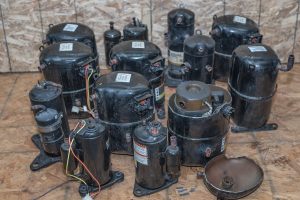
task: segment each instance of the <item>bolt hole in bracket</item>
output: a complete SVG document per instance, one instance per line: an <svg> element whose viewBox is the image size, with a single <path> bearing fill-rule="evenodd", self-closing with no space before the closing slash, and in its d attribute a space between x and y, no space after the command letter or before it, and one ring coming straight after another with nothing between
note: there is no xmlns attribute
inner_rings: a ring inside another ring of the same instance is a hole
<svg viewBox="0 0 300 200"><path fill-rule="evenodd" d="M36 134L31 137L31 139L32 141L39 150L40 152L38 156L34 159L30 165L31 172L32 171L36 171L49 166L57 162L59 162L61 161L61 157L59 156L49 156L44 150L42 144L41 138L39 134Z"/></svg>
<svg viewBox="0 0 300 200"><path fill-rule="evenodd" d="M135 182L134 187L133 194L137 197L139 197L152 194L160 191L165 189L178 182L178 181L177 177L176 179L172 179L166 180L164 185L158 188L154 189L150 189L142 187Z"/></svg>
<svg viewBox="0 0 300 200"><path fill-rule="evenodd" d="M270 124L265 124L264 126L257 128L249 128L237 126L232 127L231 130L232 133L236 133L251 132L255 132L268 131L277 130L278 128L278 124L276 123L268 123Z"/></svg>
<svg viewBox="0 0 300 200"><path fill-rule="evenodd" d="M105 184L101 185L101 190L105 189L115 184L115 183L122 182L124 179L124 174L122 172L118 171L112 171L112 176L110 180L110 181ZM83 197L87 195L88 193L97 192L98 192L99 188L97 187L91 186L87 186L82 183L81 183L78 190L79 192L81 197Z"/></svg>

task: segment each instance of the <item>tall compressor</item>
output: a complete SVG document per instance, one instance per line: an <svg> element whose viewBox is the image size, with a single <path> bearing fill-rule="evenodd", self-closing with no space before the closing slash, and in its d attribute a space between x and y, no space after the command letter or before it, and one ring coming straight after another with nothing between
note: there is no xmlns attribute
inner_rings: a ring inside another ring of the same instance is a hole
<svg viewBox="0 0 300 200"><path fill-rule="evenodd" d="M229 73L229 66L232 53L234 49L240 45L244 44L248 44L261 43L262 39L262 35L259 33L259 29L257 24L252 20L248 18L236 15L226 15L218 17L215 15L213 19L212 29L210 33L212 37L216 42L215 51L214 71L213 73L214 79L227 82L227 80Z"/></svg>
<svg viewBox="0 0 300 200"><path fill-rule="evenodd" d="M182 75L181 79L186 81L187 80L194 80L204 82L210 85L213 81L213 69L214 57L215 43L213 39L207 36L203 35L200 30L196 30L195 34L189 38L185 39L183 48L184 54L184 62L182 68Z"/></svg>
<svg viewBox="0 0 300 200"><path fill-rule="evenodd" d="M110 65L113 71L132 71L137 72L145 76L149 83L154 95L154 99L155 109L157 113L158 118L164 118L165 116L164 99L165 101L164 82L164 78L165 60L162 56L159 47L152 43L147 41L135 40L130 41L125 41L120 43L112 48L110 54Z"/></svg>
<svg viewBox="0 0 300 200"><path fill-rule="evenodd" d="M92 29L85 25L80 23L73 23L67 22L69 23L62 23L54 25L53 24L49 24L49 29L46 35L46 39L42 41L44 45L46 44L50 45L54 43L61 42L75 42L73 41L81 42L88 46L92 49L93 53L93 57L95 60L94 62L95 66L98 66L98 55L96 42L95 37L95 35Z"/></svg>
<svg viewBox="0 0 300 200"><path fill-rule="evenodd" d="M187 81L180 84L176 89L176 93L171 96L169 100L168 115L169 113L168 126L169 135L177 137L178 145L181 151L181 161L182 165L191 166L204 166L212 158L225 152L227 134L229 129L230 115L232 114L231 97L228 91L220 87L208 84L198 81Z"/></svg>
<svg viewBox="0 0 300 200"><path fill-rule="evenodd" d="M82 197L90 196L93 197L97 195L100 191L100 189L104 189L118 182L123 181L124 177L124 173L117 171L112 171L111 160L110 140L107 130L103 124L92 119L89 119L80 121L75 129L71 134L67 143L63 143L60 148L62 157L63 164L66 175L81 181L79 188L79 192ZM76 174L77 169L80 165L81 170Z"/></svg>
<svg viewBox="0 0 300 200"><path fill-rule="evenodd" d="M232 128L232 132L257 131L264 131L277 129L277 124L273 123L267 124L270 115L273 98L277 89L276 79L279 71L288 71L292 69L294 62L294 56L290 55L286 66L282 66L278 57L271 47L261 44L257 45L241 45L233 51L232 62L228 83L229 90L231 93L233 99L232 104L235 110L233 117L233 121L237 126Z"/></svg>
<svg viewBox="0 0 300 200"><path fill-rule="evenodd" d="M133 192L135 196L142 196L151 194L159 191L164 189L177 182L180 174L180 152L176 142L176 136L171 137L171 145L167 146L167 129L163 127L161 123L157 121L145 123L137 127L134 131L133 139L134 143L134 156L136 171L135 169L136 175L135 180L134 191Z"/></svg>
<svg viewBox="0 0 300 200"><path fill-rule="evenodd" d="M179 8L173 10L168 13L168 32L166 35L167 44L168 48L168 68L166 71L166 85L173 87L176 87L182 80L181 76L182 72L183 56L184 56L183 49L184 40L189 37L193 35L194 33L195 14L191 11L187 9L183 8Z"/></svg>
<svg viewBox="0 0 300 200"><path fill-rule="evenodd" d="M104 38L105 57L106 65L109 65L110 58L109 57L110 52L113 46L114 46L120 42L121 40L121 36L122 36L120 31L114 28L114 22L111 21L110 24L110 28L104 32L103 36Z"/></svg>
<svg viewBox="0 0 300 200"><path fill-rule="evenodd" d="M132 134L135 127L143 123L143 121L152 121L154 116L154 111L153 98L151 90L149 87L149 82L141 75L135 72L125 71L117 71L106 74L98 78L93 89L94 93L93 98L96 111L97 109L98 118L101 123L105 124L108 129L110 138L111 150L120 153L133 154Z"/></svg>
<svg viewBox="0 0 300 200"><path fill-rule="evenodd" d="M68 116L72 118L80 118L89 116L92 112L92 106L89 100L89 96L90 90L94 82L94 78L98 75L97 71L97 67L94 62L95 60L94 55L92 49L88 46L82 43L78 42L61 42L59 43L55 43L42 49L39 57L40 63L40 67L39 67L47 81L51 81L56 83L62 85L64 101Z"/></svg>

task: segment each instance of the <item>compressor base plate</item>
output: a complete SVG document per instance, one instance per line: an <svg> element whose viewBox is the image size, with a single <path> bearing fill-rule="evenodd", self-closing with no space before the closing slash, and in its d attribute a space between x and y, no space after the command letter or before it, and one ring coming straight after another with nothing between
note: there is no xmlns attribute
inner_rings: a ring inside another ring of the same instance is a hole
<svg viewBox="0 0 300 200"><path fill-rule="evenodd" d="M134 187L133 194L137 197L139 197L152 194L160 191L165 189L178 182L178 179L169 179L171 180L166 180L165 184L159 188L155 189L148 189L143 187L139 185L135 182Z"/></svg>
<svg viewBox="0 0 300 200"><path fill-rule="evenodd" d="M42 146L42 143L41 138L39 134L36 134L31 137L31 139L32 141L39 150L40 152L38 156L34 159L30 165L31 172L32 171L36 171L49 166L57 162L61 161L61 157L59 156L49 156L44 150Z"/></svg>
<svg viewBox="0 0 300 200"><path fill-rule="evenodd" d="M254 129L244 127L236 126L232 127L231 130L232 133L236 133L251 132L269 131L276 130L278 128L278 124L274 123L268 123L270 124L265 124L265 125L259 128L252 128Z"/></svg>
<svg viewBox="0 0 300 200"><path fill-rule="evenodd" d="M112 177L108 183L101 185L101 190L105 189L111 186L116 183L121 182L124 180L124 174L122 172L118 171L112 171ZM97 192L98 192L99 188L97 187L91 186L87 186L81 183L79 187L79 192L81 197L83 197L87 195L88 193Z"/></svg>

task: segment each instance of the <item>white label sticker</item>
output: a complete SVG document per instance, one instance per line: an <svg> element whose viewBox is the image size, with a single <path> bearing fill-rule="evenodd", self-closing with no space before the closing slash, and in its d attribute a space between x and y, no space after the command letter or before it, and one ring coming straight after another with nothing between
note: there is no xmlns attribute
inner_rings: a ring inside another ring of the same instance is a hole
<svg viewBox="0 0 300 200"><path fill-rule="evenodd" d="M117 82L125 82L129 83L131 78L131 74L123 73L118 73L115 80Z"/></svg>
<svg viewBox="0 0 300 200"><path fill-rule="evenodd" d="M59 49L59 51L72 51L73 49L73 43L61 43Z"/></svg>
<svg viewBox="0 0 300 200"><path fill-rule="evenodd" d="M233 21L236 22L244 24L246 24L247 19L244 17L238 16L234 16L234 17Z"/></svg>
<svg viewBox="0 0 300 200"><path fill-rule="evenodd" d="M164 89L164 85L163 84L158 87L154 89L155 93L155 100L158 101L164 97L165 95Z"/></svg>
<svg viewBox="0 0 300 200"><path fill-rule="evenodd" d="M181 65L183 64L183 60L184 54L183 52L178 52L170 50L168 50L168 61L173 64L177 65Z"/></svg>
<svg viewBox="0 0 300 200"><path fill-rule="evenodd" d="M132 48L145 48L145 46L144 42L132 42Z"/></svg>
<svg viewBox="0 0 300 200"><path fill-rule="evenodd" d="M109 138L106 142L106 147L108 150L110 146L109 142Z"/></svg>
<svg viewBox="0 0 300 200"><path fill-rule="evenodd" d="M138 143L135 140L134 142L134 159L135 161L140 163L144 165L148 165L148 154L147 147L144 145L142 145Z"/></svg>
<svg viewBox="0 0 300 200"><path fill-rule="evenodd" d="M252 46L248 47L251 52L265 52L268 50L263 46Z"/></svg>
<svg viewBox="0 0 300 200"><path fill-rule="evenodd" d="M221 147L221 151L222 153L225 149L226 137L223 137L222 140Z"/></svg>
<svg viewBox="0 0 300 200"><path fill-rule="evenodd" d="M64 28L63 27L63 31L73 32L77 29L78 25L76 24L66 24Z"/></svg>

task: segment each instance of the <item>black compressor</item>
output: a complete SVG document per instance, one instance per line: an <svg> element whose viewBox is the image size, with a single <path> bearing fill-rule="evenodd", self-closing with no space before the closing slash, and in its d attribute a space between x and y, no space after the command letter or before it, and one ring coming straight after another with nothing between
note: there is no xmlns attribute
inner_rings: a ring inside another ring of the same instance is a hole
<svg viewBox="0 0 300 200"><path fill-rule="evenodd" d="M204 166L212 158L225 152L227 134L229 129L230 117L232 113L231 101L231 97L228 91L220 87L213 85L197 81L187 81L182 83L177 87L176 91L177 92L170 97L169 101L168 114L169 112L168 126L169 136L177 136L177 140L181 153L181 164L187 166Z"/></svg>
<svg viewBox="0 0 300 200"><path fill-rule="evenodd" d="M178 8L173 10L168 13L168 33L166 33L166 38L168 49L168 68L166 72L166 86L176 87L182 80L182 70L183 70L181 66L184 61L184 57L183 48L184 40L194 34L195 14L190 10L183 8Z"/></svg>
<svg viewBox="0 0 300 200"><path fill-rule="evenodd" d="M93 63L94 62L93 53L92 49L88 46L82 43L78 42L62 42L60 43L55 43L45 48L41 51L39 59L40 61L40 67L39 67L47 81L51 81L56 83L62 85L64 101L68 116L71 118L81 118L89 116L92 114L92 106L89 100L90 93L90 89L94 83L94 79L98 75L96 67Z"/></svg>
<svg viewBox="0 0 300 200"><path fill-rule="evenodd" d="M124 41L113 47L110 53L110 65L113 71L130 71L137 72L141 74L146 77L149 82L151 88L154 95L154 103L158 118L162 119L165 117L165 113L164 102L165 98L164 85L164 78L165 60L162 56L160 48L154 44L147 41L133 40L131 41Z"/></svg>
<svg viewBox="0 0 300 200"><path fill-rule="evenodd" d="M235 110L233 117L233 122L237 125L232 128L232 132L257 131L275 130L278 127L276 123L267 124L271 110L273 98L277 89L277 84L276 82L279 71L288 71L293 68L294 60L294 55L289 55L287 66L282 65L278 57L271 47L261 44L257 44L255 45L242 45L235 49L233 53L228 84L229 90L232 96L232 105Z"/></svg>
<svg viewBox="0 0 300 200"><path fill-rule="evenodd" d="M95 66L98 66L98 55L96 42L95 37L95 35L92 29L85 25L80 23L61 23L56 25L50 24L49 25L49 29L46 35L46 39L43 42L44 46L46 44L50 45L54 43L61 42L75 42L73 41L81 42L88 46L92 49L93 53L93 57L95 60L94 62Z"/></svg>
<svg viewBox="0 0 300 200"><path fill-rule="evenodd" d="M210 33L212 37L216 42L215 51L214 71L213 74L215 80L223 81L227 82L228 77L229 73L229 68L231 56L234 49L240 45L245 44L261 43L262 39L262 35L259 33L259 29L257 24L252 20L248 18L236 15L226 15L218 17L215 15L213 19L212 29Z"/></svg>
<svg viewBox="0 0 300 200"><path fill-rule="evenodd" d="M121 40L121 32L118 30L114 28L114 22L111 21L110 24L110 28L104 32L104 41L105 57L106 65L109 65L109 60L110 62L109 55L111 50L113 46L114 46L120 42Z"/></svg>
<svg viewBox="0 0 300 200"><path fill-rule="evenodd" d="M43 168L55 163L61 160L60 155L60 146L64 141L64 133L62 127L62 120L63 114L51 108L47 108L42 105L35 105L31 108L36 111L35 118L39 134L33 135L32 138L33 143L35 144L40 151L39 155L34 159L30 166L31 171L36 171Z"/></svg>
<svg viewBox="0 0 300 200"><path fill-rule="evenodd" d="M60 148L63 165L66 175L81 181L79 188L79 192L82 197L90 196L95 197L100 191L100 189L104 189L109 187L116 183L124 180L124 173L117 171L112 171L110 141L108 132L105 125L93 119L87 119L79 122L71 134L68 140L68 143L63 143Z"/></svg>
<svg viewBox="0 0 300 200"><path fill-rule="evenodd" d="M132 22L124 26L123 31L123 39L124 41L131 40L148 40L148 29L147 25L142 23L140 20L135 17L133 17L132 20Z"/></svg>
<svg viewBox="0 0 300 200"><path fill-rule="evenodd" d="M180 175L180 152L176 141L176 137L174 136L171 137L171 145L167 146L167 129L163 127L161 123L157 121L152 121L154 122L149 122L137 127L134 132L133 140L134 142L134 152L135 170L136 174L135 179L135 183L133 192L135 196L142 196L151 194L162 190L177 182Z"/></svg>
<svg viewBox="0 0 300 200"><path fill-rule="evenodd" d="M123 71L118 71L103 75L99 78L97 80L95 84L93 98L95 107L99 120L102 123L106 125L110 138L110 142L112 151L120 153L133 154L132 135L135 127L142 124L145 121L152 121L154 117L154 111L153 98L151 90L149 87L149 82L141 75L135 72Z"/></svg>

